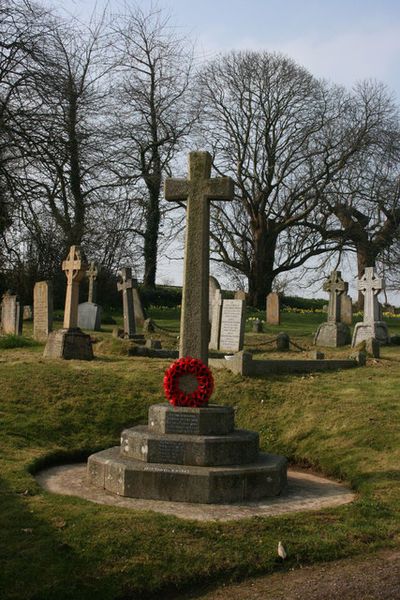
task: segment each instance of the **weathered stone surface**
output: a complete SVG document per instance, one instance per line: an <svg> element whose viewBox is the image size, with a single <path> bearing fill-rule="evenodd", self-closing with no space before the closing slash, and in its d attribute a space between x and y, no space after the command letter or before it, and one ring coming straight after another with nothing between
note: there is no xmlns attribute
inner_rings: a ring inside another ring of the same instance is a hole
<svg viewBox="0 0 400 600"><path fill-rule="evenodd" d="M33 309L31 305L24 305L23 308L23 320L33 320Z"/></svg>
<svg viewBox="0 0 400 600"><path fill-rule="evenodd" d="M265 497L278 495L287 486L287 462L284 457L261 453L255 463L249 465L216 467L203 467L184 465L148 463L132 459L124 459L120 457L120 447L115 447L90 456L88 462L88 474L90 482L120 496L124 496L184 502L205 503L241 502L247 500L258 500Z"/></svg>
<svg viewBox="0 0 400 600"><path fill-rule="evenodd" d="M234 373L246 376L263 376L271 374L280 374L303 373L353 368L359 365L358 361L355 357L351 359L322 359L278 360L253 360L251 353L247 352L238 352L230 360L212 359L211 362L212 367L219 368L226 368Z"/></svg>
<svg viewBox="0 0 400 600"><path fill-rule="evenodd" d="M276 347L278 351L285 351L289 350L290 346L290 338L288 334L284 332L280 332L277 336L276 341Z"/></svg>
<svg viewBox="0 0 400 600"><path fill-rule="evenodd" d="M331 322L329 321L320 325L315 335L314 341L315 345L325 347L338 347L350 344L351 342L351 335L348 326L343 323Z"/></svg>
<svg viewBox="0 0 400 600"><path fill-rule="evenodd" d="M245 300L228 300L224 299L222 305L222 311L219 349L224 351L233 352L237 352L242 350L244 341L245 317Z"/></svg>
<svg viewBox="0 0 400 600"><path fill-rule="evenodd" d="M280 325L280 301L279 294L275 292L272 292L267 295L266 302L266 320L267 324L274 325Z"/></svg>
<svg viewBox="0 0 400 600"><path fill-rule="evenodd" d="M311 353L311 357L315 360L322 360L325 358L325 354L322 352L316 350Z"/></svg>
<svg viewBox="0 0 400 600"><path fill-rule="evenodd" d="M381 320L381 308L378 299L378 295L385 286L383 278L378 278L374 271L373 267L366 267L365 272L358 282L358 290L362 292L364 296L364 317L362 323L357 323L353 331L352 346L355 347L362 341L371 338L375 338L382 344L386 344L390 343L390 337L386 323Z"/></svg>
<svg viewBox="0 0 400 600"><path fill-rule="evenodd" d="M167 434L216 435L223 435L232 433L234 429L234 412L233 408L229 406L209 405L205 407L191 408L193 407L175 407L167 403L150 405L148 416L148 430L156 434Z"/></svg>
<svg viewBox="0 0 400 600"><path fill-rule="evenodd" d="M1 332L6 335L22 335L23 311L23 307L19 300L18 296L8 291L2 296L1 317Z"/></svg>
<svg viewBox="0 0 400 600"><path fill-rule="evenodd" d="M132 271L130 267L125 267L120 270L121 281L117 283L118 291L122 291L123 305L124 338L131 339L136 335L136 326L134 310L133 293L133 289L137 282L132 279Z"/></svg>
<svg viewBox="0 0 400 600"><path fill-rule="evenodd" d="M78 327L89 330L100 331L101 329L101 320L102 308L98 305L90 302L87 302L79 304L78 309Z"/></svg>
<svg viewBox="0 0 400 600"><path fill-rule="evenodd" d="M341 322L346 325L351 326L353 317L353 311L352 298L347 294L341 294L341 312L340 310L341 317Z"/></svg>
<svg viewBox="0 0 400 600"><path fill-rule="evenodd" d="M261 320L257 319L252 322L252 332L255 333L262 333L263 331L263 323Z"/></svg>
<svg viewBox="0 0 400 600"><path fill-rule="evenodd" d="M187 200L184 268L179 356L190 356L200 359L203 363L208 364L209 324L209 228L210 200L233 200L234 186L232 178L210 178L212 159L208 152L191 152L189 156L189 180L167 179L165 183L165 199L172 201Z"/></svg>
<svg viewBox="0 0 400 600"><path fill-rule="evenodd" d="M143 331L146 332L150 332L150 333L155 331L155 328L154 321L150 318L147 319L146 318L143 324Z"/></svg>
<svg viewBox="0 0 400 600"><path fill-rule="evenodd" d="M88 292L88 303L96 304L97 298L97 278L99 273L99 269L96 263L92 261L89 266L86 272L86 275L89 281Z"/></svg>
<svg viewBox="0 0 400 600"><path fill-rule="evenodd" d="M145 343L146 348L155 349L161 349L162 347L161 342L160 340L152 339L147 339Z"/></svg>
<svg viewBox="0 0 400 600"><path fill-rule="evenodd" d="M221 319L222 315L222 305L223 301L222 298L221 291L217 289L214 294L212 308L211 332L210 337L209 348L211 349L218 350L220 343Z"/></svg>
<svg viewBox="0 0 400 600"><path fill-rule="evenodd" d="M157 434L148 430L147 426L137 426L123 431L121 435L121 457L132 458L150 463L207 466L221 466L246 464L256 461L258 454L259 436L255 431L235 430L231 433L223 435L207 435Z"/></svg>
<svg viewBox="0 0 400 600"><path fill-rule="evenodd" d="M46 341L49 334L52 330L53 320L53 287L51 281L42 281L36 283L34 287L34 310L33 335L36 340L41 341Z"/></svg>
<svg viewBox="0 0 400 600"><path fill-rule="evenodd" d="M93 360L93 353L91 340L89 335L83 333L80 329L76 328L77 329L59 329L49 334L43 356L46 358L54 358L86 360Z"/></svg>
<svg viewBox="0 0 400 600"><path fill-rule="evenodd" d="M380 345L379 341L375 338L369 338L365 340L365 348L367 353L375 358L380 358Z"/></svg>
<svg viewBox="0 0 400 600"><path fill-rule="evenodd" d="M144 323L146 316L142 303L139 291L136 280L134 280L136 283L133 288L132 291L134 310L136 328L142 328Z"/></svg>
<svg viewBox="0 0 400 600"><path fill-rule="evenodd" d="M243 290L236 290L234 294L234 299L241 300L247 301L246 300L246 292Z"/></svg>
<svg viewBox="0 0 400 600"><path fill-rule="evenodd" d="M221 294L221 289L220 285L218 281L215 277L211 276L209 276L209 321L211 324L212 320L212 312L213 308L214 298L216 291L219 291Z"/></svg>
<svg viewBox="0 0 400 600"><path fill-rule="evenodd" d="M80 246L71 246L69 254L67 258L62 265L62 270L66 273L67 281L67 287L64 314L64 329L74 329L77 327L78 317L79 291L79 284L85 275L87 268L87 266L81 258Z"/></svg>

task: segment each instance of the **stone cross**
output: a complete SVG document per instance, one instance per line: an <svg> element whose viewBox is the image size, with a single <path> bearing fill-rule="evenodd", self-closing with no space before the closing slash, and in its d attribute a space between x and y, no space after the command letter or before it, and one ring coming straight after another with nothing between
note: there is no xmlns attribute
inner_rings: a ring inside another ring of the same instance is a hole
<svg viewBox="0 0 400 600"><path fill-rule="evenodd" d="M208 317L209 291L208 287L209 279L209 238L210 200L233 200L234 188L233 180L228 177L210 178L212 161L211 156L208 152L190 152L189 157L189 176L188 180L176 179L167 179L165 183L165 199L171 201L187 201L184 268L179 357L190 356L200 359L203 363L208 364Z"/></svg>
<svg viewBox="0 0 400 600"><path fill-rule="evenodd" d="M136 333L133 297L132 290L137 281L132 279L132 271L130 267L125 267L121 269L120 273L122 281L117 283L118 291L122 291L123 299L123 308L124 330L125 337L129 338L133 337Z"/></svg>
<svg viewBox="0 0 400 600"><path fill-rule="evenodd" d="M95 303L97 298L97 279L99 271L96 263L92 261L89 266L88 271L87 269L86 275L89 280L88 299L88 303Z"/></svg>
<svg viewBox="0 0 400 600"><path fill-rule="evenodd" d="M380 291L384 289L384 282L382 278L378 278L374 272L374 267L366 267L363 275L358 282L358 290L362 292L364 296L364 323L372 324L377 321L380 321L380 306L377 297Z"/></svg>
<svg viewBox="0 0 400 600"><path fill-rule="evenodd" d="M329 292L328 318L328 322L339 323L341 319L341 294L348 291L348 283L342 280L340 271L333 271L323 286L324 291Z"/></svg>
<svg viewBox="0 0 400 600"><path fill-rule="evenodd" d="M84 278L87 268L87 266L81 257L80 247L74 245L70 247L68 258L62 263L62 269L65 273L67 278L67 286L65 306L64 317L64 323L63 328L68 329L77 328L79 296L79 283Z"/></svg>

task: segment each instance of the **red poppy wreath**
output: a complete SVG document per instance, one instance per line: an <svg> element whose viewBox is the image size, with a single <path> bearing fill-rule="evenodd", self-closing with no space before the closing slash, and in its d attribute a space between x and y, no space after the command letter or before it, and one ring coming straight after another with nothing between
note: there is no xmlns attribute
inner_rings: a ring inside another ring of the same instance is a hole
<svg viewBox="0 0 400 600"><path fill-rule="evenodd" d="M170 404L177 406L199 407L206 406L214 388L214 382L212 374L208 367L198 359L193 358L188 356L177 360L166 370L163 383L165 394Z"/></svg>

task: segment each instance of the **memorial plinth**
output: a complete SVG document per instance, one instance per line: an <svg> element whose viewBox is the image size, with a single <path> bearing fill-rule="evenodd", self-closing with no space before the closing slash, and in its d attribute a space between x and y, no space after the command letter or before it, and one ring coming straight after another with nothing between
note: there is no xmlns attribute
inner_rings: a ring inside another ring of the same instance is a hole
<svg viewBox="0 0 400 600"><path fill-rule="evenodd" d="M259 438L256 432L234 429L233 408L214 405L199 408L175 407L168 404L152 405L149 410L148 426L139 426L124 430L121 436L121 445L92 455L88 459L88 474L91 484L122 496L160 500L199 503L229 503L255 500L278 495L285 488L287 479L287 460L283 457L259 452Z"/></svg>

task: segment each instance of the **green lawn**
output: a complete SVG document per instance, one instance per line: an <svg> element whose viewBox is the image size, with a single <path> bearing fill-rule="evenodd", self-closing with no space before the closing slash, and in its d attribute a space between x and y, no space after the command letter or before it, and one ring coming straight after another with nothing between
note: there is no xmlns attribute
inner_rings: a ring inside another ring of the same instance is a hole
<svg viewBox="0 0 400 600"><path fill-rule="evenodd" d="M314 562L368 552L383 546L400 547L400 401L400 347L384 348L381 360L370 360L366 368L319 374L248 379L223 371L215 372L216 389L213 402L235 405L238 426L260 431L262 449L285 454L294 463L310 466L322 473L348 482L357 493L357 500L350 505L329 510L273 517L257 517L236 522L200 523L152 513L98 505L77 498L52 495L39 489L31 473L41 466L81 459L95 450L117 444L122 428L146 421L148 405L162 401L162 376L169 362L98 353L93 363L42 360L41 346L4 348L0 346L0 597L6 600L55 600L164 598L169 591L194 586L200 581L220 582L283 568L276 560L277 541L282 540L290 555L284 567L288 569ZM283 329L307 347L311 345L311 334L323 316L284 314L282 325L263 334L247 335L247 345L261 348L264 341ZM157 314L156 321L170 328L178 327L178 315L165 312L165 319ZM111 326L107 326L97 339L110 337ZM390 332L396 333L394 318L389 324Z"/></svg>

